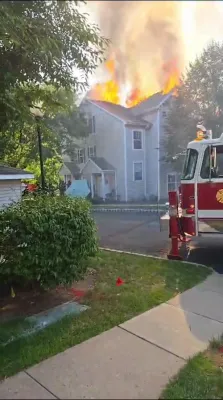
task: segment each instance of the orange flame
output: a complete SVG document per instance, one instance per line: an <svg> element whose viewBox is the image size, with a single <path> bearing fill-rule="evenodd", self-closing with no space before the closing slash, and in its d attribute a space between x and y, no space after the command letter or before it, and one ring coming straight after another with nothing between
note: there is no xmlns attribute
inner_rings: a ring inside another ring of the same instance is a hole
<svg viewBox="0 0 223 400"><path fill-rule="evenodd" d="M179 86L180 86L180 73L175 60L164 65L163 69L166 74L167 74L168 78L162 92L163 94L167 94L174 89L175 89ZM176 94L176 90L174 91Z"/></svg>
<svg viewBox="0 0 223 400"><path fill-rule="evenodd" d="M110 73L111 77L111 79L104 83L97 83L93 88L91 91L90 96L92 99L106 101L117 104L121 103L120 102L120 88L118 83L115 78L115 63L113 59L111 59L106 61L105 66L106 70Z"/></svg>
<svg viewBox="0 0 223 400"><path fill-rule="evenodd" d="M90 96L92 99L106 101L116 104L120 104L121 100L121 88L116 76L115 63L114 59L110 58L105 64L105 68L109 73L111 77L107 82L103 83L98 83L91 89ZM167 76L166 82L162 91L163 94L167 94L175 88L180 85L180 74L175 61L165 64L163 67L164 76ZM143 90L137 87L137 86L131 90L130 94L127 94L125 100L125 106L132 107L145 100L153 94L150 90Z"/></svg>
<svg viewBox="0 0 223 400"><path fill-rule="evenodd" d="M148 92L144 93L142 93L142 91L140 89L136 88L132 90L131 94L127 97L126 102L126 106L128 107L132 107L145 100L153 94Z"/></svg>

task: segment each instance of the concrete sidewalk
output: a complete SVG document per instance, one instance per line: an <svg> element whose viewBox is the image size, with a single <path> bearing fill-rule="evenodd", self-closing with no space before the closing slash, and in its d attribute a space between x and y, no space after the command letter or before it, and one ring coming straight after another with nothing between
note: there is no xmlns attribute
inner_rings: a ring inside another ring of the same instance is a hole
<svg viewBox="0 0 223 400"><path fill-rule="evenodd" d="M162 391L171 377L175 375L185 364L187 359L198 352L206 349L210 340L214 337L219 337L223 332L223 275L213 274L204 282L169 301L104 333L65 351L7 380L0 384L0 399L82 399L86 398L97 399L158 399Z"/></svg>

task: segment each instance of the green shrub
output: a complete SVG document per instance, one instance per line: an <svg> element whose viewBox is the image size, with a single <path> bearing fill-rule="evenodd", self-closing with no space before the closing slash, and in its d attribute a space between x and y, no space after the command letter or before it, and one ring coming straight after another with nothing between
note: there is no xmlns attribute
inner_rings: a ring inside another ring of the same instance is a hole
<svg viewBox="0 0 223 400"><path fill-rule="evenodd" d="M5 210L0 212L0 281L7 283L18 283L25 284L38 281L42 287L51 287L61 284L69 284L74 280L79 278L81 274L85 272L87 257L95 254L97 250L97 244L95 224L90 214L90 203L82 199L72 199L68 197L62 197L38 196L35 198L25 198L19 203Z"/></svg>

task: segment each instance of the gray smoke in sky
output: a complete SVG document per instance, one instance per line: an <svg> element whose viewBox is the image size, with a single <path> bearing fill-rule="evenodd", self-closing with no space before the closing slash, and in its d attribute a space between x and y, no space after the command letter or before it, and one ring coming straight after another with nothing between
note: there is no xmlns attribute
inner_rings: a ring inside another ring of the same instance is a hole
<svg viewBox="0 0 223 400"><path fill-rule="evenodd" d="M164 88L170 76L182 73L187 62L201 51L206 42L211 39L220 39L222 35L221 31L223 7L218 6L220 2L210 1L206 2L164 1L91 1L87 3L96 23L98 23L103 35L111 39L111 45L108 52L108 58L115 59L115 77L120 84L130 84L132 89L137 88L149 94ZM98 75L100 79L102 69Z"/></svg>

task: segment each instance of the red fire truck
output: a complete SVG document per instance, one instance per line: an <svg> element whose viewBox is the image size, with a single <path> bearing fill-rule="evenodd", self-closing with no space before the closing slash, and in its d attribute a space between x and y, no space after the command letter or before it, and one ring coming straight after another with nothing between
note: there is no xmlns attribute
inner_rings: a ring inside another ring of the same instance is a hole
<svg viewBox="0 0 223 400"><path fill-rule="evenodd" d="M197 138L188 144L179 191L179 194L172 192L169 193L169 222L170 238L176 238L176 232L181 239L186 241L186 237L200 236L223 237L223 134L217 139L213 139L211 131L207 131L203 125L197 125Z"/></svg>

